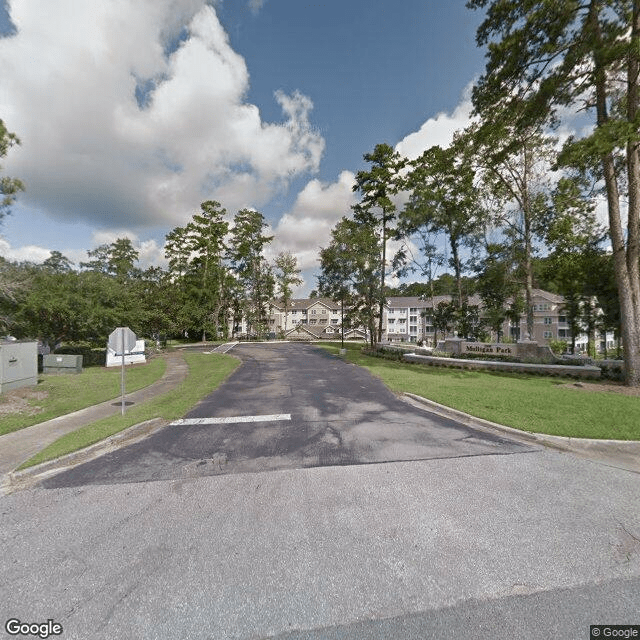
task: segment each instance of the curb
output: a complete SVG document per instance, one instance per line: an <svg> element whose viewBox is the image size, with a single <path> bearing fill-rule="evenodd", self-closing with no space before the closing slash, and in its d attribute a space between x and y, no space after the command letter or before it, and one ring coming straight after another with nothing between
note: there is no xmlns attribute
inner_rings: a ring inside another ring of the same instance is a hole
<svg viewBox="0 0 640 640"><path fill-rule="evenodd" d="M163 418L155 418L132 426L107 438L82 449L28 468L23 470L10 472L0 479L0 495L7 495L21 489L29 488L39 481L65 471L85 462L90 461L115 450L125 444L133 444L142 440L170 423L170 421Z"/></svg>
<svg viewBox="0 0 640 640"><path fill-rule="evenodd" d="M466 425L503 433L514 437L519 440L575 454L604 462L608 465L634 472L640 474L640 441L606 440L556 436L547 434L523 431L470 415L411 393L406 392L401 394L426 407L435 414L458 421Z"/></svg>

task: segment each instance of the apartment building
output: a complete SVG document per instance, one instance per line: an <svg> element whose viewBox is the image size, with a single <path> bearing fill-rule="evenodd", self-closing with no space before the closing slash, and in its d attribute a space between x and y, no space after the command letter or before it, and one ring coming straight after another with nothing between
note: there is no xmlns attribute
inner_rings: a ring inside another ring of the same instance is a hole
<svg viewBox="0 0 640 640"><path fill-rule="evenodd" d="M268 312L268 330L271 335L278 336L283 336L289 339L335 339L341 336L341 319L342 315L340 303L327 298L313 298L309 299L297 299L291 300L287 308L279 301L271 301ZM345 336L349 339L365 339L365 332L359 329L350 329L345 332ZM246 334L247 327L244 319L237 327L237 334L241 336Z"/></svg>
<svg viewBox="0 0 640 640"><path fill-rule="evenodd" d="M276 336L284 336L290 339L338 339L341 335L341 304L328 298L292 299L286 310L282 302L274 301L270 303L268 318L269 332ZM394 342L421 342L429 346L435 346L436 340L444 339L440 331L436 337L433 321L433 310L442 302L451 302L451 296L436 296L432 298L422 299L418 297L389 297L383 313L383 341ZM550 340L571 340L571 333L563 307L564 300L561 296L538 289L533 289L533 305L534 327L532 340L541 345L548 344ZM502 335L516 341L527 338L527 316L523 315L518 322L504 321ZM349 339L366 339L364 328L346 330L345 337ZM576 337L576 345L578 349L586 348L587 336L582 334ZM605 339L609 349L613 346L613 336L598 336L600 349ZM467 300L470 305L482 306L480 296L474 295ZM240 336L247 331L244 320L238 327L237 332Z"/></svg>
<svg viewBox="0 0 640 640"><path fill-rule="evenodd" d="M436 339L432 311L442 302L451 302L451 296L437 296L423 300L417 297L390 297L383 317L384 340L392 342L417 342L421 341L427 345L435 346ZM571 340L571 332L563 309L564 297L538 289L533 289L533 309L534 325L531 339L541 345L546 345L552 340ZM517 341L527 337L527 321L524 314L517 323L505 321L501 334ZM582 334L576 337L577 349L586 348L587 336ZM468 304L482 307L482 302L478 295L469 296ZM607 346L611 347L613 343L611 336L607 336ZM437 338L442 339L441 333Z"/></svg>

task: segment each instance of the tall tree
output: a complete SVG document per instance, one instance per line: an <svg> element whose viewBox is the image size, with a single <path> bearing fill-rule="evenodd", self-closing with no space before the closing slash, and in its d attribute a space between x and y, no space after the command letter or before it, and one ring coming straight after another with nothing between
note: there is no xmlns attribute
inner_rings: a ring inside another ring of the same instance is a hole
<svg viewBox="0 0 640 640"><path fill-rule="evenodd" d="M217 201L206 201L201 204L201 212L194 215L186 227L191 259L190 264L194 287L193 291L199 311L199 322L201 329L202 341L206 340L207 329L217 338L221 323L226 326L226 302L225 298L226 268L224 261L226 250L225 238L228 232L229 226L225 219L226 211ZM223 333L228 333L225 327Z"/></svg>
<svg viewBox="0 0 640 640"><path fill-rule="evenodd" d="M320 293L341 301L344 314L344 304L348 301L348 309L343 318L343 325L366 327L371 346L375 344L377 333L376 329L377 309L381 308L380 302L381 292L379 287L381 267L379 249L379 240L372 227L344 217L336 225L331 233L332 240L328 247L320 249L321 273L318 279Z"/></svg>
<svg viewBox="0 0 640 640"><path fill-rule="evenodd" d="M353 190L361 193L361 201L353 207L356 221L370 226L378 238L380 267L379 271L380 283L378 322L378 341L382 340L382 323L384 302L385 282L387 270L386 252L388 239L395 236L391 224L395 217L396 207L392 200L392 196L396 195L401 187L401 172L407 161L387 143L377 144L372 153L363 155L365 161L371 163L371 168L367 171L359 171L356 175L355 183Z"/></svg>
<svg viewBox="0 0 640 640"><path fill-rule="evenodd" d="M277 291L277 294L284 306L285 318L285 323L284 330L287 331L287 323L288 309L291 303L293 288L301 285L304 282L300 276L301 270L298 268L297 259L291 252L283 251L278 254L275 259L275 268L274 273Z"/></svg>
<svg viewBox="0 0 640 640"><path fill-rule="evenodd" d="M545 263L548 275L553 275L558 293L565 298L565 311L571 331L571 348L574 353L576 336L580 333L584 322L590 341L594 326L594 315L593 311L594 299L597 293L591 273L598 263L597 257L601 254L599 246L606 234L598 223L594 212L595 206L592 200L584 197L580 183L574 179L562 177L552 195L552 205L544 225L544 237L550 252Z"/></svg>
<svg viewBox="0 0 640 640"><path fill-rule="evenodd" d="M580 139L571 138L565 146L563 164L589 166L603 182L607 200L609 226L619 298L627 385L640 386L640 25L640 0L595 0L556 2L544 0L468 0L467 7L487 9L487 14L477 33L478 46L489 45L486 71L473 92L474 109L484 118L508 120L521 129L543 120L558 121L560 107L586 110L594 115L595 128ZM626 180L628 211L626 234L622 222L621 199L625 187L623 176Z"/></svg>
<svg viewBox="0 0 640 640"><path fill-rule="evenodd" d="M476 264L477 280L477 289L483 304L483 316L487 324L496 335L496 341L500 342L503 325L509 314L510 303L520 290L520 284L515 275L512 263L502 244L492 243L487 243L485 250L485 256Z"/></svg>
<svg viewBox="0 0 640 640"><path fill-rule="evenodd" d="M20 179L4 176L0 176L0 221L10 210L11 206L15 200L19 191L24 191L24 184ZM0 118L0 159L5 157L13 146L21 144L19 138L13 133L8 131L3 121ZM3 166L0 166L1 171Z"/></svg>
<svg viewBox="0 0 640 640"><path fill-rule="evenodd" d="M73 268L73 264L70 259L65 256L59 251L53 250L55 251L51 251L50 255L43 263L43 267L58 273L69 273Z"/></svg>
<svg viewBox="0 0 640 640"><path fill-rule="evenodd" d="M548 210L551 181L549 177L550 168L555 155L554 141L542 133L540 129L532 126L521 129L509 122L495 121L472 125L457 136L457 142L464 146L480 177L482 188L494 198L494 204L490 223L502 229L505 241L515 252L520 266L525 294L527 329L527 340L533 340L533 301L535 241L542 237L544 220Z"/></svg>
<svg viewBox="0 0 640 640"><path fill-rule="evenodd" d="M406 179L405 186L410 193L409 201L400 215L399 229L404 236L445 233L448 239L451 252L449 264L454 270L456 285L455 304L461 305L465 298L462 286L463 262L461 256L462 245L471 243L477 233L482 216L482 208L474 182L475 174L469 163L465 162L460 145L453 145L446 149L436 146L430 148L410 164L412 168ZM426 256L429 264L433 261L433 248L429 243L425 243Z"/></svg>
<svg viewBox="0 0 640 640"><path fill-rule="evenodd" d="M139 253L129 238L119 238L109 245L108 252L108 266L109 272L113 275L122 283L138 275L135 265L139 258Z"/></svg>
<svg viewBox="0 0 640 640"><path fill-rule="evenodd" d="M242 209L235 216L227 253L230 264L243 294L245 316L247 320L249 336L253 333L260 334L265 332L267 325L267 303L273 295L274 287L274 281L272 271L264 256L264 250L267 244L271 242L274 236L264 235L264 229L269 226L260 212L254 210Z"/></svg>

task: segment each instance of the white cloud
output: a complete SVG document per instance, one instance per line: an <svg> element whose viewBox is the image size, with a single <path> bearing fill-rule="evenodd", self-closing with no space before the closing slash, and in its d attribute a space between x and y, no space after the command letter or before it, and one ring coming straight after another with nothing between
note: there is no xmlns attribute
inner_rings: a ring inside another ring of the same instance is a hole
<svg viewBox="0 0 640 640"><path fill-rule="evenodd" d="M309 181L299 194L291 210L283 215L274 230L275 237L271 250L275 256L280 250L289 250L295 254L302 269L308 270L313 269L318 270L319 248L329 246L331 229L344 216L350 214L352 205L357 202L358 196L352 191L355 175L349 171L343 171L336 182L327 184L315 179ZM419 130L408 135L396 144L396 149L403 155L412 159L417 157L426 149L436 144L448 146L452 140L454 132L470 124L471 103L470 98L471 84L465 90L461 101L451 114L441 113L425 122ZM394 202L400 210L403 206L408 194L402 193L394 198ZM389 255L392 257L399 247L399 243L389 243ZM302 109L302 104L296 108Z"/></svg>
<svg viewBox="0 0 640 640"><path fill-rule="evenodd" d="M0 112L10 129L22 138L22 147L11 153L11 175L19 175L29 186L22 199L28 205L68 220L87 219L96 226L129 226L134 228L183 223L206 198L218 199L230 210L248 205L261 206L293 176L317 171L325 142L308 124L313 102L298 92L288 95L276 91L274 99L282 106L284 123L263 123L258 108L245 100L250 80L244 59L233 50L213 8L201 0L121 0L116 4L97 0L12 0L10 10L18 35L0 40ZM186 25L188 35L176 50L175 42ZM135 91L146 102L139 108Z"/></svg>
<svg viewBox="0 0 640 640"><path fill-rule="evenodd" d="M249 6L251 10L256 15L263 6L265 2L265 0L249 0Z"/></svg>
<svg viewBox="0 0 640 640"><path fill-rule="evenodd" d="M350 214L350 207L358 200L352 190L355 177L350 171L343 171L335 183L325 184L316 179L309 181L298 195L292 209L283 215L274 230L275 238L272 247L274 254L286 249L297 256L299 266L303 269L318 268L319 248L329 246L331 230L342 217Z"/></svg>
<svg viewBox="0 0 640 640"><path fill-rule="evenodd" d="M47 249L34 245L26 245L15 248L10 245L8 241L0 236L0 256L10 261L22 262L24 261L36 263L42 263L49 257L51 252Z"/></svg>
<svg viewBox="0 0 640 640"><path fill-rule="evenodd" d="M139 255L137 266L143 269L153 266L166 266L166 260L164 256L164 247L159 245L154 239L140 240L136 234L125 230L121 231L97 231L92 234L91 248L104 244L110 244L119 238L129 238ZM15 247L11 246L10 242L4 238L0 237L0 255L10 261L20 262L24 261L39 264L43 263L51 254L51 250L37 245L26 245ZM64 249L59 251L78 267L80 263L88 260L87 251L78 249Z"/></svg>
<svg viewBox="0 0 640 640"><path fill-rule="evenodd" d="M91 248L104 244L111 244L118 239L127 238L131 241L134 249L138 251L138 261L137 266L142 269L145 269L152 266L159 266L166 267L167 261L164 255L164 246L159 245L154 239L141 240L137 234L127 229L119 230L102 230L93 232ZM86 254L81 261L87 261Z"/></svg>
<svg viewBox="0 0 640 640"><path fill-rule="evenodd" d="M451 143L455 132L464 128L470 124L472 107L471 98L471 84L465 88L462 100L451 114L441 112L434 117L426 120L419 130L406 136L395 147L400 154L412 160L417 158L427 149L435 145L447 148Z"/></svg>

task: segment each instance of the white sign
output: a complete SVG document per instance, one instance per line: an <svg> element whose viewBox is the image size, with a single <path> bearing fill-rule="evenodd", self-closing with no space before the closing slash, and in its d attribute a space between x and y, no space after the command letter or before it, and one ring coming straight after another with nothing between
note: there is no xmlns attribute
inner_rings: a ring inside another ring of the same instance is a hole
<svg viewBox="0 0 640 640"><path fill-rule="evenodd" d="M124 358L124 365L144 363L146 362L145 351L145 340L137 340L133 349L129 351L125 351ZM121 366L122 362L122 355L109 347L106 353L106 367Z"/></svg>
<svg viewBox="0 0 640 640"><path fill-rule="evenodd" d="M137 339L135 333L128 327L117 327L109 336L108 343L108 347L118 355L121 355L127 352L131 352L135 347Z"/></svg>

